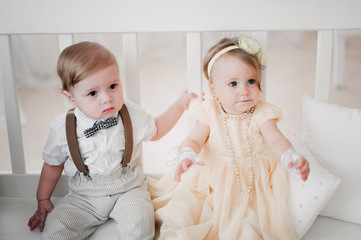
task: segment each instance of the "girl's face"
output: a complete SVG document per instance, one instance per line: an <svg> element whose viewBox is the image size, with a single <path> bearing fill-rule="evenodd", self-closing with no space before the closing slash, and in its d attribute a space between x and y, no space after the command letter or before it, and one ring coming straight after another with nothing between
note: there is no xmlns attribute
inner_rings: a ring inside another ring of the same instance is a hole
<svg viewBox="0 0 361 240"><path fill-rule="evenodd" d="M257 82L257 72L253 68L237 57L227 53L217 59L212 69L212 80L209 85L211 91L214 96L219 99L226 113L234 115L238 115L243 113L258 103L260 99L261 92Z"/></svg>
<svg viewBox="0 0 361 240"><path fill-rule="evenodd" d="M106 119L115 115L119 111L123 104L123 96L121 82L119 78L119 71L117 65L114 64L99 70L80 81L72 87L68 91L64 90L63 93L73 105L78 107L84 114L90 118L97 119Z"/></svg>

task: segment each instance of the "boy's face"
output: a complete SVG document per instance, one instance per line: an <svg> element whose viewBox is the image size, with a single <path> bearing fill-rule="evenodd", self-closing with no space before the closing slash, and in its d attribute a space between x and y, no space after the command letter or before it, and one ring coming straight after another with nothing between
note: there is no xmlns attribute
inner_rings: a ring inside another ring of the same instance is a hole
<svg viewBox="0 0 361 240"><path fill-rule="evenodd" d="M106 119L115 115L115 113L119 111L123 104L123 95L121 83L119 76L119 71L117 65L114 64L97 71L80 81L72 87L68 91L64 90L63 93L73 105L78 107L84 114L90 118L97 119Z"/></svg>

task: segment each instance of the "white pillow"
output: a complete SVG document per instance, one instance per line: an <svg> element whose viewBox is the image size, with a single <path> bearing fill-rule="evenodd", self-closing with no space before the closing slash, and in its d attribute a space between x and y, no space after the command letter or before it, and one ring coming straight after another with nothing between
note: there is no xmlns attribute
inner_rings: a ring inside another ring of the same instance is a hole
<svg viewBox="0 0 361 240"><path fill-rule="evenodd" d="M320 215L328 216L350 222L361 224L361 110L354 109L343 107L312 99L311 97L303 96L303 138L305 143L313 154L320 162L324 166L340 178L342 182L339 190L323 210Z"/></svg>
<svg viewBox="0 0 361 240"><path fill-rule="evenodd" d="M294 224L298 239L302 238L312 225L318 215L326 204L335 193L340 184L340 179L321 166L311 153L307 147L300 138L294 138L291 142L295 150L302 155L309 161L310 167L310 173L308 178L305 182L301 180L297 174L290 174L289 183L290 187L289 204L291 214L293 223Z"/></svg>

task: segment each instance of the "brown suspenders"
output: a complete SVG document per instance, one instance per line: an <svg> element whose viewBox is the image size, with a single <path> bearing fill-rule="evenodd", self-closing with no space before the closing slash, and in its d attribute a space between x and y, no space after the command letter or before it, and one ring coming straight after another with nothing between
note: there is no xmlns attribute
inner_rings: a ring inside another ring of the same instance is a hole
<svg viewBox="0 0 361 240"><path fill-rule="evenodd" d="M81 156L77 139L76 130L76 118L74 114L74 108L68 110L66 118L66 135L68 143L69 150L72 157L73 161L77 168L79 172L87 174L89 173L88 167L84 163ZM133 134L131 121L129 113L127 108L124 103L121 109L120 108L120 113L124 128L125 136L125 150L122 161L122 166L124 167L130 162L132 154L133 146Z"/></svg>

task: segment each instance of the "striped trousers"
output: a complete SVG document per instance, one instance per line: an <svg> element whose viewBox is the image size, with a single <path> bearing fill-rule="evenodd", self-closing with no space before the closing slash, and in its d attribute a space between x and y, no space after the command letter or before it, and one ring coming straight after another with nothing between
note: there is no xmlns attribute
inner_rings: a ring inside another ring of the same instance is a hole
<svg viewBox="0 0 361 240"><path fill-rule="evenodd" d="M144 173L141 168L136 166L134 169L120 169L114 173L108 176L97 176L87 177L80 173L77 174L69 180L70 193L57 202L52 212L48 215L42 237L45 240L59 240L63 239L72 240L76 240L85 239L93 233L99 225L105 223L110 218L115 220L118 233L121 240L140 240L153 239L154 235L154 212L147 186Z"/></svg>

